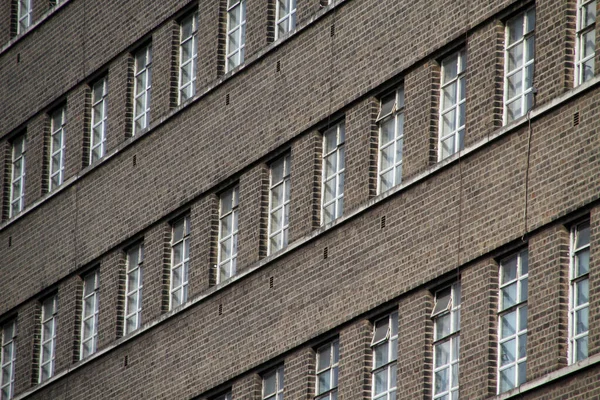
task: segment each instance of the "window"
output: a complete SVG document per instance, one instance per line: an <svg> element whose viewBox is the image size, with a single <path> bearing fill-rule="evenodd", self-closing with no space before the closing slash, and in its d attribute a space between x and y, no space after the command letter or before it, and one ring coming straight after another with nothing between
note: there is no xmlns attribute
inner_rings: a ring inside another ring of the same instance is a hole
<svg viewBox="0 0 600 400"><path fill-rule="evenodd" d="M269 254L273 253L287 246L288 240L288 230L290 206L290 156L289 154L273 162L270 167L269 208L268 232L269 230L268 250Z"/></svg>
<svg viewBox="0 0 600 400"><path fill-rule="evenodd" d="M499 321L498 393L502 393L518 386L526 381L527 316L528 280L528 252L525 250L502 261L500 265L500 296Z"/></svg>
<svg viewBox="0 0 600 400"><path fill-rule="evenodd" d="M134 78L134 116L133 135L147 128L149 124L149 118L151 98L151 78L152 46L148 45L140 50L135 54L134 69L135 73Z"/></svg>
<svg viewBox="0 0 600 400"><path fill-rule="evenodd" d="M17 34L23 33L28 29L31 24L32 6L32 0L17 0L17 15L18 19L17 28Z"/></svg>
<svg viewBox="0 0 600 400"><path fill-rule="evenodd" d="M398 333L398 312L393 313L376 321L374 325L373 339L371 345L373 353L372 388L372 399L393 400L396 398L397 380L397 355Z"/></svg>
<svg viewBox="0 0 600 400"><path fill-rule="evenodd" d="M25 165L26 139L24 134L12 141L12 168L10 200L9 217L10 218L20 213L24 209L25 181Z"/></svg>
<svg viewBox="0 0 600 400"><path fill-rule="evenodd" d="M107 104L108 86L106 78L102 78L92 86L92 114L91 121L90 144L90 164L103 157L105 153L106 131L107 109Z"/></svg>
<svg viewBox="0 0 600 400"><path fill-rule="evenodd" d="M232 396L231 392L229 392L224 394L223 394L216 397L212 400L232 400Z"/></svg>
<svg viewBox="0 0 600 400"><path fill-rule="evenodd" d="M221 194L220 199L219 225L218 246L218 266L217 283L229 278L236 274L236 266L238 231L238 186L226 191Z"/></svg>
<svg viewBox="0 0 600 400"><path fill-rule="evenodd" d="M226 59L226 66L225 71L228 72L235 68L244 62L245 44L246 16L246 0L228 0L227 17Z"/></svg>
<svg viewBox="0 0 600 400"><path fill-rule="evenodd" d="M527 113L531 107L533 102L533 88L535 41L534 33L535 25L535 9L531 8L508 21L506 24L506 36L505 40L506 46L505 58L504 113L504 122L509 123Z"/></svg>
<svg viewBox="0 0 600 400"><path fill-rule="evenodd" d="M596 9L596 1L584 0L577 0L576 42L575 57L575 84L576 86L590 80L594 75L594 64L596 40L595 35Z"/></svg>
<svg viewBox="0 0 600 400"><path fill-rule="evenodd" d="M276 7L276 20L277 24L276 35L276 39L283 37L286 33L291 31L295 29L296 23L296 0L277 0Z"/></svg>
<svg viewBox="0 0 600 400"><path fill-rule="evenodd" d="M283 365L268 373L263 376L263 381L262 400L283 400L284 376L284 369Z"/></svg>
<svg viewBox="0 0 600 400"><path fill-rule="evenodd" d="M179 105L194 96L196 84L196 74L197 58L198 14L196 12L182 20L180 27L179 70Z"/></svg>
<svg viewBox="0 0 600 400"><path fill-rule="evenodd" d="M189 235L190 237L190 217L189 215L177 221L172 225L171 258L170 291L170 310L186 302L187 301L188 283L189 248L190 244Z"/></svg>
<svg viewBox="0 0 600 400"><path fill-rule="evenodd" d="M80 360L96 352L97 346L98 333L99 289L99 270L87 274L83 279L83 293L82 314L81 337Z"/></svg>
<svg viewBox="0 0 600 400"><path fill-rule="evenodd" d="M466 62L466 53L464 50L450 56L442 61L441 66L441 90L440 109L439 132L438 159L442 160L459 151L463 148L465 125L465 118L466 80L465 76Z"/></svg>
<svg viewBox="0 0 600 400"><path fill-rule="evenodd" d="M403 137L404 113L404 89L401 87L391 93L385 96L381 100L380 111L377 120L379 128L379 149L378 182L378 192L382 193L401 183L402 173Z"/></svg>
<svg viewBox="0 0 600 400"><path fill-rule="evenodd" d="M42 304L41 329L41 347L39 371L39 383L43 382L53 376L54 371L55 351L56 334L57 328L58 296L54 295L44 300Z"/></svg>
<svg viewBox="0 0 600 400"><path fill-rule="evenodd" d="M317 365L316 370L317 379L316 380L316 400L337 400L338 373L339 353L339 340L335 340L317 349L316 360Z"/></svg>
<svg viewBox="0 0 600 400"><path fill-rule="evenodd" d="M433 389L434 395L433 399L454 400L458 400L458 386L460 335L459 336L460 322L460 317L461 287L459 282L458 282L435 293L435 304L432 316L434 324L434 356Z"/></svg>
<svg viewBox="0 0 600 400"><path fill-rule="evenodd" d="M63 106L54 112L51 116L51 135L50 152L51 156L50 163L50 186L49 190L51 191L63 184L64 173L65 141L66 107Z"/></svg>
<svg viewBox="0 0 600 400"><path fill-rule="evenodd" d="M588 357L589 305L589 270L590 248L590 223L587 221L573 227L571 232L570 277L569 337L569 363L575 363Z"/></svg>
<svg viewBox="0 0 600 400"><path fill-rule="evenodd" d="M1 339L2 350L1 357L0 394L0 400L7 400L12 398L14 394L15 367L16 355L16 347L15 343L16 333L16 320L9 321L2 326Z"/></svg>
<svg viewBox="0 0 600 400"><path fill-rule="evenodd" d="M333 127L328 129L323 135L323 146L322 207L322 223L326 224L340 217L343 212L343 198L345 163L345 126L343 121Z"/></svg>
<svg viewBox="0 0 600 400"><path fill-rule="evenodd" d="M134 246L127 251L126 289L125 312L125 335L139 328L141 324L142 298L143 278L143 259L144 255L143 244L141 243Z"/></svg>

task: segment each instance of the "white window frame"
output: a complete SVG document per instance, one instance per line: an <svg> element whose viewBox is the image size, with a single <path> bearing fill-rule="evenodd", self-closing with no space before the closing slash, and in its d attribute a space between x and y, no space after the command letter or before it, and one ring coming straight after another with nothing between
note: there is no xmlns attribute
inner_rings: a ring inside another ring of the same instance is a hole
<svg viewBox="0 0 600 400"><path fill-rule="evenodd" d="M379 133L378 146L378 162L377 185L377 193L382 193L401 183L402 179L403 146L404 126L404 87L400 86L392 92L387 94L380 99L380 111L376 121ZM389 123L393 124L393 137L388 141L383 144L383 125ZM387 166L384 170L382 166L385 152L388 148L392 150L391 166ZM383 176L391 172L391 183L384 188L382 182ZM391 103L390 98L394 97L392 106L386 105Z"/></svg>
<svg viewBox="0 0 600 400"><path fill-rule="evenodd" d="M534 69L535 53L535 19L536 21L535 7L532 7L507 21L505 29L504 94L503 121L505 125L527 114L530 108L533 104L534 89L533 84L535 73ZM515 68L509 71L509 52L513 49L517 48L522 45L522 54L520 58L521 66ZM509 43L510 31L511 22L520 20L522 23L523 35L513 43ZM509 79L520 73L521 84L521 88L520 92L516 92L512 97L508 98ZM509 105L520 101L520 114L509 119ZM533 45L533 54L530 60L526 60L528 56L527 45L530 41ZM528 75L527 69L531 66L529 81L530 85L525 89ZM529 20L530 16L534 19ZM531 22L534 22L531 28Z"/></svg>
<svg viewBox="0 0 600 400"><path fill-rule="evenodd" d="M288 242L288 235L290 204L290 166L291 158L290 153L273 162L270 167L269 203L268 226L268 255L287 247ZM279 203L275 204L275 193L279 194ZM281 176L275 176L275 171L281 170ZM275 223L278 219L279 223Z"/></svg>
<svg viewBox="0 0 600 400"><path fill-rule="evenodd" d="M26 136L23 134L12 141L12 152L11 175L10 194L9 219L19 214L24 208L25 187L26 155ZM17 186L18 190L14 190Z"/></svg>
<svg viewBox="0 0 600 400"><path fill-rule="evenodd" d="M262 393L261 400L283 400L284 384L284 366L282 365L268 372L263 375L262 384ZM275 391L271 393L266 393L266 381L273 376L275 377Z"/></svg>
<svg viewBox="0 0 600 400"><path fill-rule="evenodd" d="M316 352L315 377L315 400L335 400L337 398L339 367L339 340L336 339L318 348ZM325 382L328 382L328 387L321 388L320 377L322 376L326 376ZM321 357L327 357L327 365L325 365L321 368Z"/></svg>
<svg viewBox="0 0 600 400"><path fill-rule="evenodd" d="M56 294L49 297L42 302L41 325L40 341L39 372L38 383L41 383L46 380L51 378L54 374L55 351L57 324L58 302L58 297ZM49 366L48 372L48 376L44 377L43 371L46 366ZM50 357L46 360L44 360L45 348ZM49 326L48 333L50 334L46 334L46 330L43 326ZM50 312L49 314L45 308L50 307Z"/></svg>
<svg viewBox="0 0 600 400"><path fill-rule="evenodd" d="M230 278L236 274L237 253L239 202L239 186L236 186L221 193L219 201L219 221L218 246L217 284ZM224 231L225 222L229 220L231 216L229 231ZM223 249L229 244L230 254L228 255ZM230 198L231 203L223 204Z"/></svg>
<svg viewBox="0 0 600 400"><path fill-rule="evenodd" d="M32 7L32 0L17 0L17 20L18 18L17 27L17 35L26 32L31 25Z"/></svg>
<svg viewBox="0 0 600 400"><path fill-rule="evenodd" d="M432 316L434 324L433 363L432 390L434 400L445 397L448 399L457 399L459 387L458 376L460 357L460 320L461 298L461 286L460 282L457 282L436 292L435 297L435 304ZM436 386L438 382L438 375L447 374L447 388L441 389L436 393ZM447 361L438 366L438 361L439 355L447 347ZM448 321L450 329L446 332L440 331L442 323ZM445 299L448 303L443 303ZM445 295L449 296L446 300Z"/></svg>
<svg viewBox="0 0 600 400"><path fill-rule="evenodd" d="M83 359L96 352L97 348L98 334L99 295L99 281L100 277L98 268L83 277L83 290L82 307L81 330L80 359ZM88 333L86 336L86 323L88 328Z"/></svg>
<svg viewBox="0 0 600 400"><path fill-rule="evenodd" d="M569 343L568 354L569 364L573 364L588 357L589 344L586 345L585 357L579 358L578 355L577 344L580 340L585 339L586 344L589 333L589 274L590 236L591 232L589 219L573 226L571 230L570 257L569 275L570 279L569 302ZM588 313L587 329L583 332L577 333L575 331L579 321L578 313ZM587 252L587 271L583 273L578 273L577 271L580 264L579 260L579 256ZM580 283L587 292L586 296L588 300L578 304L577 300L580 290ZM580 236L580 232L586 228L588 231L588 241L578 246L578 241ZM584 286L587 282L587 288Z"/></svg>
<svg viewBox="0 0 600 400"><path fill-rule="evenodd" d="M441 65L441 80L439 118L438 151L438 162L462 150L464 145L466 94L466 77L467 59L466 50L464 49L442 60ZM446 72L449 65L453 65L457 73L456 76L446 79ZM443 143L448 140L452 142L452 151L448 151L445 155ZM454 103L446 104L446 98L445 93L451 93L450 99L454 98ZM447 125L450 132L444 135L444 128Z"/></svg>
<svg viewBox="0 0 600 400"><path fill-rule="evenodd" d="M62 185L64 178L65 152L65 140L66 108L67 107L63 106L53 112L51 116L50 158L49 159L49 191L51 191ZM56 158L58 166L56 168L54 161ZM56 182L54 182L55 176L56 178Z"/></svg>
<svg viewBox="0 0 600 400"><path fill-rule="evenodd" d="M388 315L375 321L373 325L373 338L371 343L372 353L372 389L371 400L392 400L391 396L397 392L397 361L398 339L398 312L396 311ZM385 372L386 380L386 389L376 395L377 380L376 375L381 372ZM386 362L377 366L377 349L387 346L385 350ZM387 328L383 325L387 323ZM377 329L381 327L386 329Z"/></svg>
<svg viewBox="0 0 600 400"><path fill-rule="evenodd" d="M178 104L181 104L195 96L196 88L197 51L198 43L198 13L197 11L183 18L180 25L179 67L179 79ZM184 60L184 46L189 46L192 48L188 58ZM189 80L184 83L184 72L189 65L190 72L189 70ZM191 24L189 36L184 37L184 31L187 24Z"/></svg>
<svg viewBox="0 0 600 400"><path fill-rule="evenodd" d="M143 243L138 243L127 250L125 301L124 316L124 334L126 335L136 330L141 326L142 310L143 269L144 251ZM130 297L135 298L136 300L137 307L130 312L128 312ZM131 288L129 283L130 279L136 283L136 287ZM131 320L135 322L130 329L128 327L128 321ZM137 261L133 266L132 261L134 254Z"/></svg>
<svg viewBox="0 0 600 400"><path fill-rule="evenodd" d="M577 86L592 78L595 74L595 46L596 34L595 30L596 10L596 0L577 0L576 34L575 55L575 68L574 85ZM584 57L585 43L584 37L591 32L594 37L594 51ZM592 22L584 26L584 13L587 13L587 6L591 6L591 8L594 12ZM582 66L591 61L592 75L589 79L585 79L585 70Z"/></svg>
<svg viewBox="0 0 600 400"><path fill-rule="evenodd" d="M498 348L497 371L497 393L499 394L517 387L527 381L525 375L522 381L519 380L519 368L523 366L526 375L527 354L526 343L527 345L527 317L528 311L527 307L528 293L528 250L525 249L508 257L501 261L499 271L499 298L498 321ZM502 365L503 345L509 343L514 340L514 360L510 360L504 365ZM515 385L502 390L501 384L502 380L501 377L503 372L511 369L514 368L512 378ZM513 313L515 314L514 321L514 332L507 335L503 334L504 327L503 318ZM512 279L504 281L504 268L516 259L516 276ZM510 290L515 284L515 300L509 296ZM524 356L519 356L520 346L525 341ZM513 302L504 306L505 298ZM522 271L526 268L526 272Z"/></svg>
<svg viewBox="0 0 600 400"><path fill-rule="evenodd" d="M275 37L275 41L282 37L289 32L293 31L296 26L296 0L276 0L276 18ZM281 3L285 3L286 9L282 9Z"/></svg>
<svg viewBox="0 0 600 400"><path fill-rule="evenodd" d="M190 228L190 214L176 221L172 224L171 247L170 290L169 303L169 310L182 305L187 301L189 268ZM181 238L176 234L181 229ZM178 261L176 256L177 252L179 252ZM175 279L176 274L178 274L178 280Z"/></svg>
<svg viewBox="0 0 600 400"><path fill-rule="evenodd" d="M16 345L15 341L17 334L17 329L16 318L3 324L1 328L2 329L1 334L0 364L1 368L0 373L0 400L7 400L12 398L14 394L15 371L16 359ZM8 375L8 380L4 382L3 377Z"/></svg>
<svg viewBox="0 0 600 400"><path fill-rule="evenodd" d="M345 124L343 120L327 130L323 133L322 177L321 214L321 224L325 225L342 216L343 212L344 189L345 167ZM335 135L335 146L328 150L327 147L327 137ZM335 164L330 175L327 174L327 167L328 159L333 159ZM327 194L327 184L330 182L334 183L331 192L331 199L326 200ZM331 217L327 217L326 208L332 206L333 210Z"/></svg>
<svg viewBox="0 0 600 400"><path fill-rule="evenodd" d="M148 128L150 120L150 111L152 84L151 86L152 74L152 44L149 44L136 52L134 56L134 71L133 114L134 118L132 130L133 135ZM138 105L138 100L143 98L143 104ZM142 60L143 65L140 64ZM138 121L140 121L138 128Z"/></svg>
<svg viewBox="0 0 600 400"><path fill-rule="evenodd" d="M105 152L106 134L107 112L108 103L107 99L108 93L108 81L106 77L103 77L92 86L92 103L90 133L90 146L89 163L90 165L104 156Z"/></svg>
<svg viewBox="0 0 600 400"><path fill-rule="evenodd" d="M228 0L227 15L226 41L225 68L226 73L244 63L245 49L246 12L246 0ZM238 22L233 24L233 15L238 12L238 6L240 15ZM230 37L235 37L238 46L232 49L232 42ZM235 57L238 57L236 62L232 62L232 58L235 61Z"/></svg>

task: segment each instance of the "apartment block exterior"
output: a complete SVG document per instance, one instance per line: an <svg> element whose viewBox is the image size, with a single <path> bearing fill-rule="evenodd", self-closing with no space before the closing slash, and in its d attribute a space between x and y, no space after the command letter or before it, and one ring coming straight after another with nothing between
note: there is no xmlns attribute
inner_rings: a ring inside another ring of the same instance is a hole
<svg viewBox="0 0 600 400"><path fill-rule="evenodd" d="M403 0L217 0L177 1L5 0L0 11L0 399L191 399L204 400L361 399L592 399L600 397L600 57L596 29L597 1Z"/></svg>

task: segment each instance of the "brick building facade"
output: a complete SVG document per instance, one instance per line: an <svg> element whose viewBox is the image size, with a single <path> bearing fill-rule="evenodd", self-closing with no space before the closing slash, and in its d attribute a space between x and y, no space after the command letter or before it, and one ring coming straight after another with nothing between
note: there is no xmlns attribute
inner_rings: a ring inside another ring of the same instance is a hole
<svg viewBox="0 0 600 400"><path fill-rule="evenodd" d="M327 399L473 399L591 399L600 397L600 181L600 117L600 52L596 52L596 1L560 1L232 0L170 1L4 0L0 9L0 281L1 399L200 399L204 400Z"/></svg>

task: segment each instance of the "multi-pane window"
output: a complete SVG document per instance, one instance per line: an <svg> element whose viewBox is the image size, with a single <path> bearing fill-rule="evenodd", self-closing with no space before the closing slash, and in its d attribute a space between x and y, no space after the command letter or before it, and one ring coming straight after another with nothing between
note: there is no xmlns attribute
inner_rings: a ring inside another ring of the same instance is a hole
<svg viewBox="0 0 600 400"><path fill-rule="evenodd" d="M65 156L65 139L66 107L63 106L51 114L51 132L50 155L50 183L49 190L51 191L63 184Z"/></svg>
<svg viewBox="0 0 600 400"><path fill-rule="evenodd" d="M589 271L590 249L590 223L587 221L573 227L571 234L570 291L569 324L569 362L574 363L579 361L588 357L589 305Z"/></svg>
<svg viewBox="0 0 600 400"><path fill-rule="evenodd" d="M276 7L276 20L277 24L276 35L276 39L282 37L286 33L295 29L296 23L296 0L277 0Z"/></svg>
<svg viewBox="0 0 600 400"><path fill-rule="evenodd" d="M58 295L53 295L42 302L41 329L41 348L39 368L39 381L40 383L52 377L54 372L55 354L55 348L57 325L58 299Z"/></svg>
<svg viewBox="0 0 600 400"><path fill-rule="evenodd" d="M372 400L380 399L385 400L392 400L396 399L397 382L397 357L398 335L398 313L395 312L387 316L376 321L374 325L373 339L371 345L373 353L372 388Z"/></svg>
<svg viewBox="0 0 600 400"><path fill-rule="evenodd" d="M500 265L500 285L498 363L498 394L519 386L526 381L527 316L528 312L527 306L528 290L528 251L524 250L502 261Z"/></svg>
<svg viewBox="0 0 600 400"><path fill-rule="evenodd" d="M12 398L14 394L15 366L16 356L16 348L15 344L16 332L16 320L9 321L2 326L1 339L1 345L2 345L0 362L1 366L0 385L0 400L7 400Z"/></svg>
<svg viewBox="0 0 600 400"><path fill-rule="evenodd" d="M186 302L187 301L188 283L189 250L190 244L190 217L189 215L177 221L172 226L171 258L170 293L170 309L174 308Z"/></svg>
<svg viewBox="0 0 600 400"><path fill-rule="evenodd" d="M96 352L97 347L98 333L99 292L99 269L87 274L83 279L83 297L82 310L81 337L80 360Z"/></svg>
<svg viewBox="0 0 600 400"><path fill-rule="evenodd" d="M316 360L316 400L337 400L338 375L339 355L339 340L335 340L317 349Z"/></svg>
<svg viewBox="0 0 600 400"><path fill-rule="evenodd" d="M141 243L130 248L127 252L126 289L125 310L125 335L139 328L141 324L142 302L143 276L143 263L144 253L143 244Z"/></svg>
<svg viewBox="0 0 600 400"><path fill-rule="evenodd" d="M152 46L149 45L139 50L135 55L134 59L134 117L133 132L134 136L138 132L148 127L150 115L151 92L152 52Z"/></svg>
<svg viewBox="0 0 600 400"><path fill-rule="evenodd" d="M290 192L290 156L289 154L272 163L270 169L269 208L268 233L269 231L268 250L269 254L273 253L287 246L288 240L288 236Z"/></svg>
<svg viewBox="0 0 600 400"><path fill-rule="evenodd" d="M32 6L32 0L17 0L17 16L18 20L17 27L17 34L21 34L27 30L31 24Z"/></svg>
<svg viewBox="0 0 600 400"><path fill-rule="evenodd" d="M219 227L218 244L218 265L217 282L221 282L236 274L237 245L238 235L238 186L235 187L223 192L220 197Z"/></svg>
<svg viewBox="0 0 600 400"><path fill-rule="evenodd" d="M382 193L396 185L401 184L402 174L403 138L404 112L404 88L400 87L392 93L382 97L377 123L379 127L378 188L378 192Z"/></svg>
<svg viewBox="0 0 600 400"><path fill-rule="evenodd" d="M460 283L458 282L435 293L435 304L432 316L434 323L434 342L433 346L434 354L433 388L434 395L433 399L446 400L458 400L458 382L460 337L459 333L460 325L460 298L461 294Z"/></svg>
<svg viewBox="0 0 600 400"><path fill-rule="evenodd" d="M92 109L90 139L90 164L103 157L105 153L106 131L107 109L108 83L106 78L102 78L92 86Z"/></svg>
<svg viewBox="0 0 600 400"><path fill-rule="evenodd" d="M25 135L22 135L13 140L12 145L12 162L11 189L9 215L10 218L20 213L24 207L25 183L25 164L26 140Z"/></svg>
<svg viewBox="0 0 600 400"><path fill-rule="evenodd" d="M441 87L439 133L438 160L442 160L455 153L462 150L463 146L465 126L466 84L465 69L466 71L466 52L463 50L452 55L441 62Z"/></svg>
<svg viewBox="0 0 600 400"><path fill-rule="evenodd" d="M594 64L596 40L595 35L596 9L596 1L584 0L577 0L576 42L575 59L575 85L578 85L591 79L594 75Z"/></svg>
<svg viewBox="0 0 600 400"><path fill-rule="evenodd" d="M227 15L227 28L226 51L226 72L228 72L235 68L244 62L246 26L246 0L228 0Z"/></svg>
<svg viewBox="0 0 600 400"><path fill-rule="evenodd" d="M344 177L345 175L345 127L344 122L341 122L326 131L323 135L323 158L322 189L322 223L326 224L342 216L343 210Z"/></svg>
<svg viewBox="0 0 600 400"><path fill-rule="evenodd" d="M198 25L198 13L196 12L182 20L180 27L179 70L179 105L194 96L196 88L197 47Z"/></svg>
<svg viewBox="0 0 600 400"><path fill-rule="evenodd" d="M262 400L283 400L284 380L284 369L283 365L276 369L271 371L267 373L263 376L263 381Z"/></svg>
<svg viewBox="0 0 600 400"><path fill-rule="evenodd" d="M527 113L531 107L533 102L534 55L535 51L535 39L534 35L535 23L535 9L532 8L507 21L506 26L506 38L505 65L504 122L509 123Z"/></svg>

